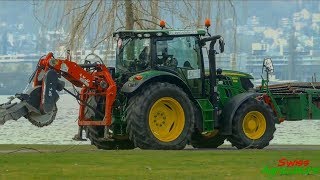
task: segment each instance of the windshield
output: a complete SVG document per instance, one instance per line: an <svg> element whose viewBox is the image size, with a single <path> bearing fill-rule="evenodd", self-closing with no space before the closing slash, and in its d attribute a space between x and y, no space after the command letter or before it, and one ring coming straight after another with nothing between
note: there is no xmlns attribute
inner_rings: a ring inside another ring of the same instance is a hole
<svg viewBox="0 0 320 180"><path fill-rule="evenodd" d="M139 71L146 69L150 64L150 39L146 38L138 39L131 39L133 38L124 39L118 38L117 50L116 67L117 71L128 71L132 72Z"/></svg>

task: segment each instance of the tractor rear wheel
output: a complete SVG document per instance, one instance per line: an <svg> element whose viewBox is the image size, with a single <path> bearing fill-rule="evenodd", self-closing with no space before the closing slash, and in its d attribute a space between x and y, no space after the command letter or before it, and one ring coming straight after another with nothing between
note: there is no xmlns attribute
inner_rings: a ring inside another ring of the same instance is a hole
<svg viewBox="0 0 320 180"><path fill-rule="evenodd" d="M251 98L243 103L236 112L233 118L232 125L232 135L227 138L231 143L231 144L239 149L248 148L256 148L261 149L269 145L269 142L273 139L276 128L275 127L276 117L270 107L262 101L259 101L253 98Z"/></svg>
<svg viewBox="0 0 320 180"><path fill-rule="evenodd" d="M130 140L132 140L136 146L142 149L183 149L189 140L193 130L194 118L194 112L192 103L185 92L177 86L169 83L162 83L158 82L151 84L130 99L125 117L127 124L127 130Z"/></svg>
<svg viewBox="0 0 320 180"><path fill-rule="evenodd" d="M109 150L124 149L133 149L135 148L133 144L129 139L124 139L126 138L119 140L120 139L115 139L112 141L108 141L104 139L103 140L104 134L104 126L88 126L85 128L86 134L88 139L90 139L92 145L94 145L99 149ZM104 103L105 98L98 97L94 96L92 96L88 98L87 103L101 112L104 113L105 107L105 101ZM87 108L86 114L87 118L104 119L99 114L95 114L91 109Z"/></svg>
<svg viewBox="0 0 320 180"><path fill-rule="evenodd" d="M133 149L135 148L132 142L128 139L123 140L119 140L115 139L114 141L107 141L102 138L104 133L103 132L104 127L102 126L88 126L86 129L87 136L90 140L92 145L96 146L99 149L109 150L126 149Z"/></svg>
<svg viewBox="0 0 320 180"><path fill-rule="evenodd" d="M191 141L191 145L195 148L216 148L223 144L226 138L226 136L220 135L218 131L214 131L210 133L206 134L202 134L198 131L197 130L192 134Z"/></svg>

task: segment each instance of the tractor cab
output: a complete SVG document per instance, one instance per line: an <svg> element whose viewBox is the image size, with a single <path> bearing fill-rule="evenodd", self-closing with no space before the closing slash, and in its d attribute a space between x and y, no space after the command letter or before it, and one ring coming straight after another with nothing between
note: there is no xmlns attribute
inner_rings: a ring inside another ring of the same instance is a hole
<svg viewBox="0 0 320 180"><path fill-rule="evenodd" d="M117 61L116 66L119 71L140 71L149 68L165 67L174 69L179 68L186 68L197 69L200 65L201 55L199 49L200 49L199 42L200 38L205 35L205 30L140 30L133 30L131 31L119 31L113 34L117 40Z"/></svg>
<svg viewBox="0 0 320 180"><path fill-rule="evenodd" d="M117 74L127 75L127 80L130 76L143 73L150 70L157 71L167 72L172 74L183 81L191 89L192 93L197 95L198 97L203 95L202 85L205 74L203 63L203 58L201 49L202 47L200 40L205 36L206 32L204 29L194 30L140 30L120 31L113 33L117 40L117 47L116 70Z"/></svg>

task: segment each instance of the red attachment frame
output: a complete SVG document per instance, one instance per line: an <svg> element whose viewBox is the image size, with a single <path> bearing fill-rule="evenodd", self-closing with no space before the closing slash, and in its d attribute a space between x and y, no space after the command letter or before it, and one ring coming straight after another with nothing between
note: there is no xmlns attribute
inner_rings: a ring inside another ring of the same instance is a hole
<svg viewBox="0 0 320 180"><path fill-rule="evenodd" d="M89 72L84 69L76 63L71 61L67 59L64 60L60 59L53 59L53 53L49 52L45 57L40 60L39 64L40 68L39 67L37 71L33 82L33 86L43 85L38 80L41 71L47 72L49 68L55 70L59 74L60 74L74 85L82 88L80 94L80 98L81 102L87 102L87 99L91 96L100 96L105 97L105 112L103 120L97 121L99 120L86 119L84 113L86 105L80 102L78 125L82 126L86 125L99 126L110 126L112 122L112 106L114 102L116 97L117 89L116 84L112 78L111 74L106 66L102 64L98 64L94 67L97 69L97 72ZM100 84L103 81L107 83L107 87L105 88L101 87Z"/></svg>
<svg viewBox="0 0 320 180"><path fill-rule="evenodd" d="M266 94L263 94L263 95L256 97L259 99L257 100L262 100L269 106L270 106L276 116L277 116L277 112L275 108L273 103L272 102L271 98ZM279 121L280 123L284 121L285 119L283 118L279 118Z"/></svg>

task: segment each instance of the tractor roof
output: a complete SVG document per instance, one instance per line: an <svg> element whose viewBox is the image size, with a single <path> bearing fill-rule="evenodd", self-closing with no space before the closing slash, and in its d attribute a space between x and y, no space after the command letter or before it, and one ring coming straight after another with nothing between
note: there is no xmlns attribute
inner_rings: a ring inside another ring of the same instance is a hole
<svg viewBox="0 0 320 180"><path fill-rule="evenodd" d="M192 30L188 29L190 30L182 29L184 30L176 29L163 29L161 30L125 30L117 31L113 34L114 36L118 35L123 38L124 37L147 37L145 38L152 36L170 36L197 35L203 36L206 34L206 30L202 29Z"/></svg>

